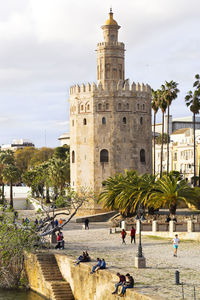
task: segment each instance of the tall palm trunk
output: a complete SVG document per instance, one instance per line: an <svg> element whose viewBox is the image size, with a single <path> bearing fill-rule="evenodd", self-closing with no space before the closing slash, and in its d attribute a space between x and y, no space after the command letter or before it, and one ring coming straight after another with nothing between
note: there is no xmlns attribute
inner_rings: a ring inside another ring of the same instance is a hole
<svg viewBox="0 0 200 300"><path fill-rule="evenodd" d="M50 186L46 185L46 203L50 203L50 198L49 191L49 187Z"/></svg>
<svg viewBox="0 0 200 300"><path fill-rule="evenodd" d="M13 190L12 179L10 182L10 208L13 208Z"/></svg>
<svg viewBox="0 0 200 300"><path fill-rule="evenodd" d="M163 151L164 137L164 111L162 111L162 135L161 148L161 152L160 167L160 179L162 176L163 161Z"/></svg>
<svg viewBox="0 0 200 300"><path fill-rule="evenodd" d="M168 112L167 127L167 176L169 172L169 112L170 108L168 103Z"/></svg>
<svg viewBox="0 0 200 300"><path fill-rule="evenodd" d="M193 114L193 134L194 150L194 188L196 185L196 140L195 131L196 127L195 129L196 125L196 116L194 112Z"/></svg>
<svg viewBox="0 0 200 300"><path fill-rule="evenodd" d="M155 145L155 139L156 141L155 134L155 130L156 118L156 114L154 110L154 162L153 173L155 177L156 160Z"/></svg>
<svg viewBox="0 0 200 300"><path fill-rule="evenodd" d="M4 204L4 188L5 186L3 182L2 183L2 204Z"/></svg>

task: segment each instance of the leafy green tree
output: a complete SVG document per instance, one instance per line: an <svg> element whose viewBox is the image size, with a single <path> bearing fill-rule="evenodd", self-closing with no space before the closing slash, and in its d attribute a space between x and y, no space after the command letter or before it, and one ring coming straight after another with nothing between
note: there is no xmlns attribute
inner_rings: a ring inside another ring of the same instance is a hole
<svg viewBox="0 0 200 300"><path fill-rule="evenodd" d="M178 85L179 84L172 80L169 82L165 81L165 84L161 86L162 92L164 96L164 98L167 104L167 116L168 114L167 123L167 134L169 137L169 120L170 110L170 106L173 100L175 100L177 97L178 92L179 94L179 90L177 87ZM167 175L169 172L169 144L170 140L167 140Z"/></svg>
<svg viewBox="0 0 200 300"><path fill-rule="evenodd" d="M38 240L38 235L35 231L33 226L20 226L13 223L13 217L9 214L4 213L1 218L0 223L0 276L0 288L15 289L19 288L25 273L24 264L24 251L32 251L35 245Z"/></svg>
<svg viewBox="0 0 200 300"><path fill-rule="evenodd" d="M37 151L34 147L25 147L22 149L17 149L15 153L14 152L15 161L16 165L20 171L22 173L28 170L31 166L31 160L34 156Z"/></svg>
<svg viewBox="0 0 200 300"><path fill-rule="evenodd" d="M154 161L153 173L155 176L156 162L155 148L156 140L155 131L156 119L156 115L158 111L159 107L158 95L157 91L152 90L152 99L151 106L154 112L154 133L153 137L154 141L153 146L154 144L154 157L153 161Z"/></svg>
<svg viewBox="0 0 200 300"><path fill-rule="evenodd" d="M195 77L195 81L193 85L194 89L194 91L192 91L190 90L187 94L185 98L185 100L187 107L189 107L191 112L193 113L193 134L194 152L194 186L196 186L196 139L195 135L196 125L196 114L198 114L200 110L200 75L196 73Z"/></svg>
<svg viewBox="0 0 200 300"><path fill-rule="evenodd" d="M49 160L51 158L52 158L54 151L52 148L44 147L43 147L39 149L36 149L36 151L30 162L31 167L33 167L42 163Z"/></svg>
<svg viewBox="0 0 200 300"><path fill-rule="evenodd" d="M69 146L65 145L61 147L56 147L54 150L54 154L52 155L56 158L64 160L67 159L70 149Z"/></svg>

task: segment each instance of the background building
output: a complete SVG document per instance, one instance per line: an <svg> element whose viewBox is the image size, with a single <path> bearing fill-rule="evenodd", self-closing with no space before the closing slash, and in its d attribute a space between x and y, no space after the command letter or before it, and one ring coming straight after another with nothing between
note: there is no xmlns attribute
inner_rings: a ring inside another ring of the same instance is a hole
<svg viewBox="0 0 200 300"><path fill-rule="evenodd" d="M182 174L184 178L191 182L194 175L194 154L193 133L193 129L189 128L183 128L175 131L170 135L169 156L169 171L173 170L178 171ZM200 130L196 130L196 175L199 176L200 164ZM156 173L159 174L160 170L160 161L161 145L156 144ZM167 171L167 145L165 144L163 148L163 171Z"/></svg>
<svg viewBox="0 0 200 300"><path fill-rule="evenodd" d="M97 75L98 83L75 85L70 88L70 141L71 163L70 167L71 173L71 185L76 189L81 186L85 186L89 187L96 192L100 191L102 187L102 181L118 172L124 172L125 169L134 169L141 173L152 171L152 144L151 121L151 89L149 85L129 83L129 80L125 80L124 69L124 44L118 41L118 31L120 27L114 19L112 11L110 11L109 18L102 27L105 40L97 45Z"/></svg>
<svg viewBox="0 0 200 300"><path fill-rule="evenodd" d="M18 139L14 139L11 144L6 144L1 146L1 150L9 150L16 151L18 149L22 149L26 147L35 147L35 146L30 140Z"/></svg>
<svg viewBox="0 0 200 300"><path fill-rule="evenodd" d="M64 133L58 138L59 142L60 140L61 146L68 145L69 147L70 143L70 134L68 133Z"/></svg>
<svg viewBox="0 0 200 300"><path fill-rule="evenodd" d="M186 117L172 118L171 114L169 117L169 132L170 134L175 131L179 129L189 128L193 128L193 117L191 116ZM156 136L162 133L162 123L157 123L155 126ZM164 119L164 132L167 133L167 122L168 116L166 115ZM196 129L200 129L200 117L196 117ZM152 123L152 133L153 131L154 123L153 125Z"/></svg>

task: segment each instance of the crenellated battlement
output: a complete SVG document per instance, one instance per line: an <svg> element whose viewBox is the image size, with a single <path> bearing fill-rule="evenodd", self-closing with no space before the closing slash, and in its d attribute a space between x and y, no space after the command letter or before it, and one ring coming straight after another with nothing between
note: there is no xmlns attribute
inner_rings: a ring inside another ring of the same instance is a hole
<svg viewBox="0 0 200 300"><path fill-rule="evenodd" d="M103 48L112 46L116 46L121 48L124 49L124 43L120 42L117 42L111 41L109 42L101 42L97 44L98 49L99 48Z"/></svg>
<svg viewBox="0 0 200 300"><path fill-rule="evenodd" d="M70 87L70 95L82 93L81 94L87 93L102 92L108 93L109 92L123 92L123 91L131 93L138 93L142 94L142 93L150 95L151 93L151 89L150 85L142 83L138 83L132 82L132 84L129 83L129 80L121 80L117 82L116 81L106 82L105 81L104 87L100 81L97 86L97 84L93 82L92 84L88 83L86 84L82 83L81 85L76 84L76 85Z"/></svg>

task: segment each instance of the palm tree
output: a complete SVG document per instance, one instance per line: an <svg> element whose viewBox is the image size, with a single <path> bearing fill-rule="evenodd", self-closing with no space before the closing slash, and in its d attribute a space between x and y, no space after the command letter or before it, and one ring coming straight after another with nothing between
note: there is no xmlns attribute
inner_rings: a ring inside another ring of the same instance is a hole
<svg viewBox="0 0 200 300"><path fill-rule="evenodd" d="M135 214L139 206L145 206L148 201L148 197L152 189L153 185L155 181L155 176L149 174L145 174L139 177L135 171L129 171L124 173L125 175L121 174L117 174L113 177L109 177L104 183L104 191L100 195L98 201L103 203L104 207L111 209L118 209L124 215Z"/></svg>
<svg viewBox="0 0 200 300"><path fill-rule="evenodd" d="M198 114L200 110L200 77L199 74L195 75L195 81L193 85L193 86L195 89L193 93L190 89L185 98L186 104L190 109L190 110L193 114L193 134L194 152L194 186L196 186L196 139L195 135L196 119L196 114Z"/></svg>
<svg viewBox="0 0 200 300"><path fill-rule="evenodd" d="M154 160L153 158L154 162L153 173L155 177L156 160L155 145L156 136L155 138L155 129L156 119L156 115L158 111L159 107L158 98L158 94L156 90L155 92L152 88L152 99L151 106L154 112L154 138L153 136L154 140L153 144L154 146Z"/></svg>
<svg viewBox="0 0 200 300"><path fill-rule="evenodd" d="M162 115L162 137L161 148L160 165L160 178L162 177L163 161L163 152L164 136L164 116L167 106L167 102L165 101L164 92L160 90L157 90L159 103L159 108L161 109Z"/></svg>
<svg viewBox="0 0 200 300"><path fill-rule="evenodd" d="M190 187L186 182L185 180L180 180L178 176L171 176L163 175L163 177L158 180L157 181L154 185L154 191L149 195L149 199L148 204L152 206L156 209L163 207L168 206L169 209L171 214L175 214L177 206L180 201L184 201L186 203L192 203L198 199L199 199L199 194L195 189Z"/></svg>
<svg viewBox="0 0 200 300"><path fill-rule="evenodd" d="M167 116L168 114L167 123L167 133L169 137L169 120L170 110L170 106L173 100L175 100L179 91L178 87L177 89L178 84L172 80L169 82L165 81L165 85L162 85L161 87L162 91L164 94L165 101L167 102ZM169 172L169 142L171 141L167 141L167 175Z"/></svg>
<svg viewBox="0 0 200 300"><path fill-rule="evenodd" d="M15 165L11 164L7 164L3 171L3 180L10 185L10 208L13 208L13 183L17 182L19 180L20 176L20 172L18 168Z"/></svg>
<svg viewBox="0 0 200 300"><path fill-rule="evenodd" d="M0 151L0 166L1 174L2 190L2 203L4 203L4 184L3 171L6 166L10 164L14 164L14 155L13 151L9 150L4 150L6 151Z"/></svg>

